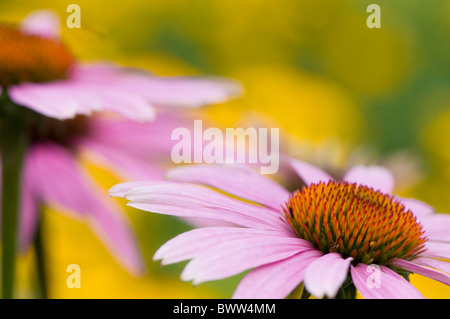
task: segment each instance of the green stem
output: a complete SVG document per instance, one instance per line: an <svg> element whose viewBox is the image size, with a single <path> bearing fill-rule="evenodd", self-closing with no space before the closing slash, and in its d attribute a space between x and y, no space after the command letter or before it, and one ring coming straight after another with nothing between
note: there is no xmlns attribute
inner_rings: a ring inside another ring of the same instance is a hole
<svg viewBox="0 0 450 319"><path fill-rule="evenodd" d="M300 299L309 299L309 298L311 295L303 286L303 289Z"/></svg>
<svg viewBox="0 0 450 319"><path fill-rule="evenodd" d="M335 299L356 299L357 295L357 291L355 286L354 285L350 276L349 275L346 280L342 286L339 290L337 296L336 295Z"/></svg>
<svg viewBox="0 0 450 319"><path fill-rule="evenodd" d="M42 230L43 226L42 211L41 213L40 220L35 237L34 241L36 261L37 271L37 275L39 291L39 298L43 299L47 299L48 295L47 290L47 274L45 264L45 251L43 243Z"/></svg>
<svg viewBox="0 0 450 319"><path fill-rule="evenodd" d="M13 286L14 288L15 265L17 234L19 210L20 208L20 194L21 172L24 154L28 139L25 127L26 123L21 116L21 108L11 102L4 92L0 98L0 135L1 155L2 177L2 203L1 207L2 219L2 297L5 299L10 299L14 296Z"/></svg>
<svg viewBox="0 0 450 319"><path fill-rule="evenodd" d="M304 283L302 282L285 298L288 299L307 299L311 296L310 295L306 290L304 286Z"/></svg>

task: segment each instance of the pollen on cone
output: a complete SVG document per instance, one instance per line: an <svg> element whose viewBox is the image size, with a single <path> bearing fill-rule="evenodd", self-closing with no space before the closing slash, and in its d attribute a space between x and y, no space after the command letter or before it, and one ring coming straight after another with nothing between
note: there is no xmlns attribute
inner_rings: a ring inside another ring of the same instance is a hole
<svg viewBox="0 0 450 319"><path fill-rule="evenodd" d="M369 263L387 264L397 257L409 260L416 258L423 252L426 240L422 227L416 220L412 212L408 210L391 196L380 192L368 187L344 182L331 182L325 183L312 184L297 191L292 194L284 209L286 219L300 238L310 241L319 249L325 253L338 252L345 257L354 257L353 263Z"/></svg>
<svg viewBox="0 0 450 319"><path fill-rule="evenodd" d="M6 87L24 82L44 82L66 78L71 66L73 65L74 59L71 54L59 41L40 37L36 35L24 34L17 27L6 25L0 25L0 85Z"/></svg>

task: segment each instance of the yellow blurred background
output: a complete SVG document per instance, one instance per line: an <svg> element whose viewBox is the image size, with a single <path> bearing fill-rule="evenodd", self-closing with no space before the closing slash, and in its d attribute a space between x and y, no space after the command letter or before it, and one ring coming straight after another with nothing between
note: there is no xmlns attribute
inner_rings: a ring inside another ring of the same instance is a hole
<svg viewBox="0 0 450 319"><path fill-rule="evenodd" d="M328 170L338 172L355 163L380 163L393 169L397 179L397 193L426 201L443 213L450 213L450 74L449 70L450 2L443 0L429 2L417 0L375 1L347 0L280 0L276 1L236 0L181 0L75 1L81 7L81 29L69 29L63 24L69 15L65 8L74 1L46 0L0 1L0 20L17 23L32 10L52 8L60 15L63 25L63 39L80 60L109 59L125 65L145 68L159 75L190 75L207 74L231 77L241 82L245 90L241 99L206 108L203 113L219 126L232 127L241 124L268 123L279 128L286 152L312 161ZM119 266L85 225L46 209L43 218L44 238L49 276L49 298L229 298L242 275L222 281L203 284L196 287L180 281L179 277L183 264L162 267L150 258L162 243L189 227L180 221L126 208L140 241L148 269L144 278L133 278ZM18 278L20 298L32 297L34 293L33 250L21 259ZM450 298L450 287L413 274L412 283L429 298ZM109 171L85 163L106 190L120 180ZM366 26L367 6L375 2L381 6L381 29L370 29ZM81 289L68 289L66 266L74 263L80 265L82 282Z"/></svg>

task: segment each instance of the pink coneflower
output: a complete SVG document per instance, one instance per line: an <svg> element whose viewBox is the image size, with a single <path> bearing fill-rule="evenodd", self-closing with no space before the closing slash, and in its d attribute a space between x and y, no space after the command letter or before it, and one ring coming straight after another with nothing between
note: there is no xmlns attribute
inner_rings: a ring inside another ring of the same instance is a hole
<svg viewBox="0 0 450 319"><path fill-rule="evenodd" d="M38 11L29 16L18 26L0 25L0 100L3 177L3 255L3 260L10 260L15 251L14 232L17 223L12 212L16 210L16 193L20 188L20 247L26 250L34 236L39 215L38 204L46 204L58 207L62 211L68 211L87 222L124 267L132 273L142 272L143 264L133 231L119 208L112 204L106 193L102 192L78 163L78 157L82 152L109 165L128 178L158 178L162 176L162 168L155 165L157 156L169 156L166 143L170 138L170 130L180 125L180 116L176 115L174 106L198 107L210 103L219 103L238 93L238 84L225 79L198 77L165 78L153 76L140 70L123 68L110 63L79 64L59 39L59 21L51 11ZM155 118L155 107L166 107L156 122L148 123ZM11 280L12 274L3 272L4 281ZM22 158L24 174L20 174ZM21 176L21 185L15 182Z"/></svg>
<svg viewBox="0 0 450 319"><path fill-rule="evenodd" d="M318 298L355 298L357 289L364 298L422 298L421 293L407 281L410 273L420 274L450 285L450 264L438 258L450 258L450 236L447 230L450 225L450 216L434 213L431 207L420 201L392 196L393 179L389 171L378 166L367 167L359 166L349 170L342 181L333 180L328 174L308 163L292 160L292 166L305 183L303 187L291 193L275 182L256 173L247 167L213 166L202 165L179 168L170 171L169 177L180 182L129 183L119 184L111 189L111 195L127 197L130 206L156 213L187 217L208 218L232 223L229 227L208 227L195 229L179 235L166 243L155 253L154 258L166 265L190 259L181 276L182 280L198 284L206 281L222 279L252 269L241 281L234 294L233 298L285 298L303 283L305 295L310 294ZM202 184L218 189L220 193L210 188L195 184Z"/></svg>
<svg viewBox="0 0 450 319"><path fill-rule="evenodd" d="M168 141L172 129L183 123L183 117L171 112L160 114L155 121L148 123L139 123L119 117L97 115L88 117L78 116L72 119L62 121L36 115L35 121L30 122L31 139L25 155L22 178L22 204L19 225L19 249L24 253L33 241L39 222L39 204L52 206L58 211L78 220L85 221L102 241L121 265L132 274L140 274L144 268L143 263L134 234L120 207L111 201L106 191L99 187L89 172L79 162L84 159L109 169L125 180L136 179L158 180L164 177L164 162L171 158Z"/></svg>
<svg viewBox="0 0 450 319"><path fill-rule="evenodd" d="M126 69L110 63L98 63L80 64L59 39L59 21L52 11L39 11L28 16L19 27L7 25L0 25L0 44L2 49L0 53L0 89L7 89L9 96L13 102L31 109L42 115L63 120L83 114L88 115L96 111L111 111L137 121L148 121L155 117L155 106L185 106L196 107L211 103L223 102L238 92L239 87L225 79L176 77L165 78L152 76L142 70Z"/></svg>

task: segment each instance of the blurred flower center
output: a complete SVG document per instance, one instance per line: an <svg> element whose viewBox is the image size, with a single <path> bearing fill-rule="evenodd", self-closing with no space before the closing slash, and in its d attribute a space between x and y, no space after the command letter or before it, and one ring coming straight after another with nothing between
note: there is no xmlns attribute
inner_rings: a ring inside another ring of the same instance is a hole
<svg viewBox="0 0 450 319"><path fill-rule="evenodd" d="M24 82L44 82L66 78L69 70L74 61L74 59L70 52L58 41L37 36L23 33L16 27L5 25L0 25L0 85L4 87L17 84Z"/></svg>
<svg viewBox="0 0 450 319"><path fill-rule="evenodd" d="M31 122L31 138L33 142L38 142L51 141L70 148L76 142L77 138L85 136L89 134L89 122L88 117L80 115L72 119L64 120L60 120L43 116L44 115L36 114L36 116Z"/></svg>
<svg viewBox="0 0 450 319"><path fill-rule="evenodd" d="M344 182L330 182L326 183L312 184L294 192L290 197L284 209L287 220L300 238L310 241L319 249L325 253L337 252L341 254L344 258L353 257L353 263L378 264L389 264L393 259L398 258L409 260L419 257L424 250L426 239L422 228L411 211L408 210L391 196L380 192L368 187Z"/></svg>

